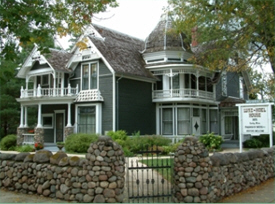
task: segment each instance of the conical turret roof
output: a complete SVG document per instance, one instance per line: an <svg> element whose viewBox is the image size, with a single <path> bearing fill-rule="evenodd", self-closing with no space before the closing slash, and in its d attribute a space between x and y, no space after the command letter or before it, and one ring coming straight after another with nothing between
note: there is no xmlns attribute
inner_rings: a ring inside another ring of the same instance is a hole
<svg viewBox="0 0 275 204"><path fill-rule="evenodd" d="M168 14L166 13L161 16L160 20L157 25L154 29L145 40L145 49L142 53L148 53L160 51L171 50L176 50L174 51L181 50L189 50L190 48L189 44L188 44L184 41L186 37L185 34L181 33L176 33L172 28L172 17Z"/></svg>

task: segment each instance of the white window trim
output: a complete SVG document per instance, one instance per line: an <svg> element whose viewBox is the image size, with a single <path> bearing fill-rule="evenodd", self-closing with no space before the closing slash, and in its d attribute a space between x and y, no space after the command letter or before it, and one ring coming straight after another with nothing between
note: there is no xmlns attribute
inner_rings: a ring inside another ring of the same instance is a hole
<svg viewBox="0 0 275 204"><path fill-rule="evenodd" d="M96 134L100 134L101 136L102 130L102 104L100 103L94 103L92 104L77 104L75 107L75 133L77 133L78 127L78 108L81 107L89 107L94 106L96 111L96 128L95 132Z"/></svg>
<svg viewBox="0 0 275 204"><path fill-rule="evenodd" d="M42 125L44 129L53 129L54 125L53 126L54 122L54 119L53 114L42 114ZM43 118L45 117L51 117L52 118L52 122L51 126L45 126L43 122L44 122Z"/></svg>
<svg viewBox="0 0 275 204"><path fill-rule="evenodd" d="M83 89L83 66L85 65L89 65L89 78L88 85L90 86L90 65L92 64L96 64L97 78L97 88L95 89L99 89L99 62L97 61L95 62L89 62L81 63L81 85L80 89L83 90L82 87ZM89 88L88 90L91 90L90 87Z"/></svg>

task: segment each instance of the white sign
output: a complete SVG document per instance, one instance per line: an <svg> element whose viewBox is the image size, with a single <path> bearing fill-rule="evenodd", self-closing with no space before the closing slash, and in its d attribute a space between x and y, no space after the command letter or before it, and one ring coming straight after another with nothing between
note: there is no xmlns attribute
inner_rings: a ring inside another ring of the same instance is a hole
<svg viewBox="0 0 275 204"><path fill-rule="evenodd" d="M240 139L239 143L240 147L240 152L242 152L242 144L244 136L245 135L260 136L258 135L265 134L269 134L270 136L270 146L271 148L273 143L272 130L272 111L271 106L274 104L270 103L257 103L253 104L249 103L251 104L236 104L237 107L238 105L239 115L239 131Z"/></svg>
<svg viewBox="0 0 275 204"><path fill-rule="evenodd" d="M270 125L271 125L269 120L268 113L268 107L266 106L256 106L249 107L251 106L245 107L247 106L243 107L241 105L240 110L240 114L242 114L242 118L243 122L242 125L243 131L242 129L242 134L249 134L254 136L262 134L269 134Z"/></svg>

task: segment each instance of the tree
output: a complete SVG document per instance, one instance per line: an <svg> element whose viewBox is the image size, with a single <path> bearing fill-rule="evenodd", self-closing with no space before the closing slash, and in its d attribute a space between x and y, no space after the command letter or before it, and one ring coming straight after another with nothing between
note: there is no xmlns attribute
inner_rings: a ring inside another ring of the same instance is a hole
<svg viewBox="0 0 275 204"><path fill-rule="evenodd" d="M262 65L270 63L274 73L274 31L274 8L275 2L272 0L222 0L169 0L169 8L171 13L176 16L175 25L175 30L182 31L187 35L187 40L191 41L193 28L193 38L195 37L199 44L198 49L201 49L200 55L195 56L191 61L202 65L211 69L223 69L226 67L232 70L238 71L249 65ZM242 63L238 62L241 58Z"/></svg>
<svg viewBox="0 0 275 204"><path fill-rule="evenodd" d="M41 51L47 51L48 47L44 45L46 36L52 36L59 35L60 37L65 36L68 34L80 34L86 26L91 24L92 16L96 13L102 12L106 10L108 6L115 7L117 6L116 0L0 0L0 54L5 57L5 59L11 60L15 58L19 46L24 47L35 43L40 46Z"/></svg>
<svg viewBox="0 0 275 204"><path fill-rule="evenodd" d="M260 98L259 99L274 101L274 74L272 73L266 73L262 71L251 69L248 70L250 78L252 82L251 93L252 95L256 96L255 99L257 99L259 94Z"/></svg>

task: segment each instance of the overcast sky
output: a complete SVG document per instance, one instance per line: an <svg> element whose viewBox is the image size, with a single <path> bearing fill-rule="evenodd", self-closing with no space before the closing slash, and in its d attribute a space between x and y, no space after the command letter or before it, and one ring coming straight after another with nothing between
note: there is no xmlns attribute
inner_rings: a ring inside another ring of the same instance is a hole
<svg viewBox="0 0 275 204"><path fill-rule="evenodd" d="M161 16L164 12L163 8L167 6L167 0L117 0L119 7L115 8L111 8L106 12L95 15L95 18L93 18L93 23L101 25L130 35L144 40L147 37L157 24ZM105 20L100 20L97 18L105 18Z"/></svg>

